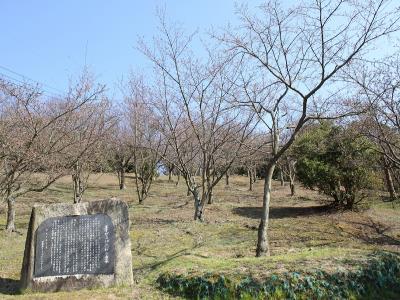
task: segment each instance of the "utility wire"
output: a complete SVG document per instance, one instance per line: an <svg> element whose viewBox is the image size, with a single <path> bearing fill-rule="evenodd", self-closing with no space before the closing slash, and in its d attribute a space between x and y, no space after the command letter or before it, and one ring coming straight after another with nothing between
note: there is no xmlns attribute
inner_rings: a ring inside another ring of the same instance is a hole
<svg viewBox="0 0 400 300"><path fill-rule="evenodd" d="M14 84L21 87L28 85L33 88L37 88L33 84L25 82L26 81L21 80L4 73L0 72L0 77L3 77L10 81ZM42 88L40 90L43 94L47 94L49 96L58 98L60 95Z"/></svg>
<svg viewBox="0 0 400 300"><path fill-rule="evenodd" d="M59 96L65 93L60 90L42 82L33 79L21 74L1 65L0 64L0 69L2 69L8 72L18 76L24 79L25 80L21 80L6 74L2 72L0 72L1 75L13 81L15 81L23 85L27 84L26 80L27 81L33 82L42 87L46 87L52 89L53 91L46 90L42 88L44 92L52 96ZM28 83L30 85L34 87L33 85ZM57 93L53 92L57 90Z"/></svg>
<svg viewBox="0 0 400 300"><path fill-rule="evenodd" d="M40 84L41 86L45 86L51 89L60 93L62 93L64 92L60 90L47 84L33 79L29 77L19 73L1 65L0 64L0 68L9 72L13 74L21 77L30 81Z"/></svg>

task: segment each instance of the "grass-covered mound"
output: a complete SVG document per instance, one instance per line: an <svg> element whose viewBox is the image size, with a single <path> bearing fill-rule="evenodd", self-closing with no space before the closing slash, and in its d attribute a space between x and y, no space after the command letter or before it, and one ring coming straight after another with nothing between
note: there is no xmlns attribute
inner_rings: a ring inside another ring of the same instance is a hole
<svg viewBox="0 0 400 300"><path fill-rule="evenodd" d="M156 179L145 204L139 205L133 189L134 179L131 173L127 175L127 189L119 190L117 177L112 174L92 174L85 195L85 201L115 197L125 200L129 206L133 272L135 283L134 287L86 290L52 293L18 294L18 286L28 224L33 204L71 203L73 199L71 177L61 179L43 193L32 193L18 199L16 205L16 219L17 233L7 234L5 230L6 218L6 203L0 201L0 299L43 299L60 300L85 299L182 299L159 288L156 280L162 274L183 274L187 277L200 277L214 282L221 275L233 285L241 283L256 287L275 274L281 279L285 272L289 276L296 270L302 270L301 278L310 274L315 277L314 270L320 269L331 275L339 271L354 272L361 266L366 267L371 260L371 254L377 251L400 253L400 202L383 202L381 196L365 200L366 207L360 207L359 211L339 211L327 209L322 195L298 186L294 197L290 196L290 186L280 186L279 182L273 182L273 188L270 212L269 234L271 257L254 258L262 201L263 181L257 181L252 192L248 191L248 177L232 176L229 187L223 181L214 188L214 204L206 206L204 222L193 222L193 199L187 195L187 189L182 180L177 186L175 178L171 183L165 175ZM399 299L400 292L390 288L378 290L372 299ZM207 273L215 275L206 277Z"/></svg>
<svg viewBox="0 0 400 300"><path fill-rule="evenodd" d="M400 256L393 253L379 252L374 253L367 264L356 270L348 272L337 272L331 274L321 270L311 273L295 272L273 275L263 280L257 280L251 277L237 278L221 275L208 273L201 276L197 275L178 275L171 273L165 273L160 275L157 281L161 289L173 295L186 297L192 299L345 299L372 298L397 299L400 294Z"/></svg>

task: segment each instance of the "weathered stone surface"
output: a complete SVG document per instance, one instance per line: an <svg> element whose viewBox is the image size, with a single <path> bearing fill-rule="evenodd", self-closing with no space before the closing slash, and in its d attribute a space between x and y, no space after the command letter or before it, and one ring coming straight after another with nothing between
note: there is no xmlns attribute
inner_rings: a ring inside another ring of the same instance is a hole
<svg viewBox="0 0 400 300"><path fill-rule="evenodd" d="M133 283L131 250L129 234L129 217L126 202L115 199L73 204L34 205L32 211L27 236L24 256L21 273L21 288L36 291L48 291L71 290L83 288L102 287L107 287L115 285L129 285Z"/></svg>
<svg viewBox="0 0 400 300"><path fill-rule="evenodd" d="M115 255L114 249L115 233L111 218L107 215L103 214L96 214L92 215L72 216L56 217L47 219L40 224L36 232L34 273L34 277L87 274L113 274Z"/></svg>

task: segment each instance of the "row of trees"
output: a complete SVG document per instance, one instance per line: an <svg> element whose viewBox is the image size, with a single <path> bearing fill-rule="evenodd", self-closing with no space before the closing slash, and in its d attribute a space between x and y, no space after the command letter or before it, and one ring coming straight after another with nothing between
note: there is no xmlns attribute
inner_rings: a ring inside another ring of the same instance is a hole
<svg viewBox="0 0 400 300"><path fill-rule="evenodd" d="M30 85L17 85L0 78L0 195L7 203L7 231L15 231L15 202L17 198L31 192L42 192L61 177L68 174L72 175L73 183L73 197L75 203L80 202L84 191L88 170L92 169L102 150L102 142L115 122L114 117L109 115L109 104L104 94L104 86L96 85L88 73L85 71L64 97L50 99L43 96L39 89Z"/></svg>
<svg viewBox="0 0 400 300"><path fill-rule="evenodd" d="M74 202L80 202L90 173L106 165L117 173L121 190L125 187L125 173L129 169L135 173L136 192L140 203L145 200L158 169L162 166L183 179L194 202L194 220L203 220L205 205L213 203L213 189L224 177L229 185L229 175L243 167L248 171L251 189L257 173L261 171L265 180L256 256L269 254L268 235L269 210L273 175L277 166L290 179L291 191L295 194L295 174L307 186L331 195L339 203L349 207L358 201L353 190L362 186L354 182L354 171L360 166L348 164L359 159L352 138L346 138L347 126L343 132L333 127L319 129L312 137L304 133L321 121L350 120L359 135L368 140L367 155L379 153L391 195L396 195L392 178L399 175L400 158L399 141L398 60L380 62L373 47L381 38L399 31L399 11L390 0L349 1L337 0L311 0L287 9L270 0L255 13L244 7L237 8L241 26L213 34L208 43L200 50L194 34L188 35L180 28L168 24L160 13L160 32L150 44L140 40L138 48L154 64L154 72L147 78L133 74L121 87L125 99L113 108L105 95L104 86L95 85L86 73L64 98L44 99L36 89L11 85L3 80L1 85L0 138L0 160L2 165L0 191L9 204L8 228L13 230L13 202L16 197L31 191L42 191L65 173L72 175L74 186ZM348 169L347 177L337 178L337 173L347 173L332 163L340 158ZM324 172L332 187L322 183L319 176L311 176L312 172ZM323 151L331 148L342 150L335 156Z"/></svg>
<svg viewBox="0 0 400 300"><path fill-rule="evenodd" d="M125 189L125 175L128 170L135 174L134 180L137 197L141 204L147 196L151 185L161 166L172 166L188 185L188 190L193 196L196 202L196 214L200 220L205 201L212 203L212 189L225 174L227 170L239 156L247 157L241 149L247 132L239 122L220 125L221 120L228 115L220 108L214 107L218 112L213 124L209 119L208 111L203 111L203 122L190 123L190 118L184 115L182 111L177 114L163 100L155 102L161 90L157 91L146 85L142 77L133 75L123 86L124 101L114 106L105 94L105 86L97 84L86 70L71 87L65 96L49 97L41 93L39 88L28 84L20 85L1 79L0 84L0 160L1 164L0 181L0 190L1 196L7 204L7 231L15 231L15 202L17 198L32 192L42 192L60 178L67 175L71 176L73 203L81 202L91 173L105 170L115 172L118 177L120 189ZM203 130L201 140L198 131ZM212 125L215 131L209 131ZM230 149L236 149L233 154ZM197 179L201 173L201 180Z"/></svg>
<svg viewBox="0 0 400 300"><path fill-rule="evenodd" d="M214 142L214 129L232 125L242 129L240 137L236 138L237 148L229 147L231 153L237 155L248 135L255 128L263 134L265 143L269 144L269 151L264 157L264 171L265 177L262 216L258 232L257 257L269 253L267 231L268 227L272 177L276 166L291 147L302 130L307 124L321 120L332 120L358 116L375 109L367 100L372 92L361 85L351 75L366 66L369 53L380 39L399 30L399 10L389 0L365 1L311 0L284 10L275 0L265 3L256 14L244 7L237 9L242 24L237 28L228 28L222 33L214 33L214 45L205 47L206 59L197 59L195 51L191 49L193 35L186 35L178 28L166 24L165 19L160 16L160 34L151 46L141 41L139 48L154 64L156 71L155 78L166 103L160 107L172 135L167 141L174 141L175 165L182 173L195 199L195 219L201 219L203 206L220 176L214 174L218 169L212 166L214 154L218 151L212 146L221 144ZM189 147L178 138L184 136L183 141L190 140L192 134L197 140L200 155L196 156L190 150L183 152L191 158L198 157L202 173L200 184L203 192L200 197L188 166L189 159L181 152ZM228 158L226 168L222 168L222 173L229 169L231 162ZM206 120L210 120L211 126L205 126ZM179 131L179 126L184 126L183 133Z"/></svg>

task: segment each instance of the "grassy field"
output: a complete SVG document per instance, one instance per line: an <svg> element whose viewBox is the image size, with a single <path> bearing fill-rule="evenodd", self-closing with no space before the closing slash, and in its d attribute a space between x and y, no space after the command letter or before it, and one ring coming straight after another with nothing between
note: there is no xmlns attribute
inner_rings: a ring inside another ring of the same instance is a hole
<svg viewBox="0 0 400 300"><path fill-rule="evenodd" d="M271 257L261 258L254 257L262 193L262 181L256 181L254 192L248 192L247 177L233 177L229 187L221 183L215 192L214 204L207 206L204 223L192 222L193 208L192 198L187 196L183 181L178 185L162 176L156 180L149 197L143 205L139 205L133 189L133 178L129 175L127 190L119 191L116 177L111 174L92 175L90 186L85 194L85 201L115 197L125 200L129 205L130 215L133 268L135 287L88 290L50 294L33 293L18 295L18 283L24 248L26 231L31 208L34 203L45 203L72 202L71 181L65 177L43 193L32 194L17 201L17 233L9 234L5 232L5 202L0 205L0 298L11 299L166 299L174 297L159 290L155 281L162 272L201 274L215 272L237 276L244 275L262 279L272 274L298 270L309 271L320 269L330 272L354 269L366 263L371 253L378 250L400 253L400 203L383 202L377 198L364 205L358 212L339 212L326 209L321 201L322 195L298 187L296 197L290 197L289 187L282 187L276 182L273 189L270 230Z"/></svg>

